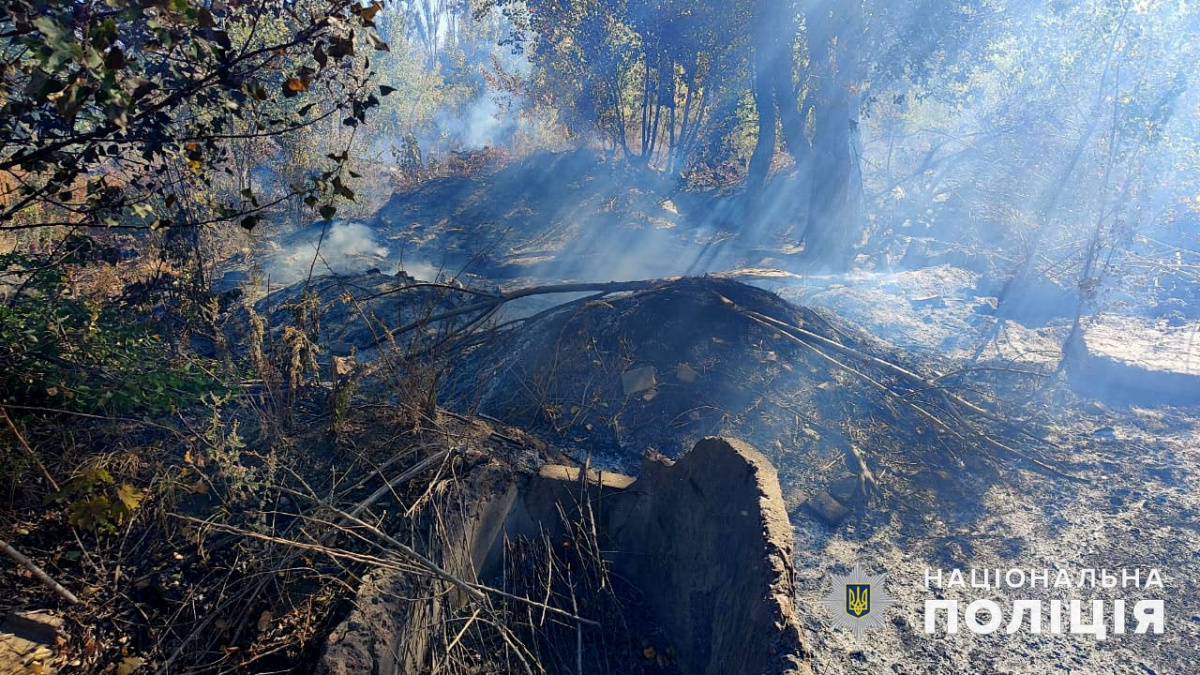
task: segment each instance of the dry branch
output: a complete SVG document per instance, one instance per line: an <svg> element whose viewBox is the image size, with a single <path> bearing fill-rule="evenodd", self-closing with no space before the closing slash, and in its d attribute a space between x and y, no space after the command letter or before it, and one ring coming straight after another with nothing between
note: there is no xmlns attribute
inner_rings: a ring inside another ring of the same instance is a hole
<svg viewBox="0 0 1200 675"><path fill-rule="evenodd" d="M969 424L959 411L964 408L994 422L1001 421L998 416L945 389L934 382L898 365L804 329L756 312L738 308L744 315L764 327L775 330L779 334L792 341L807 347L837 366L859 377L908 406L940 428L959 435L951 424L911 401L905 396L899 396L886 385L858 369L840 361L820 349L825 347L876 366L914 386L914 390L934 391L946 405L946 412L962 427L970 431L974 437L996 449L1028 462L1049 473L1078 482L1086 482L1083 478L1064 472L1039 459L999 441Z"/></svg>
<svg viewBox="0 0 1200 675"><path fill-rule="evenodd" d="M541 285L517 289L492 295L488 299L422 318L389 331L388 337L394 338L410 331L435 323L475 312L488 313L511 301L533 296L551 294L596 292L606 294L649 289L665 280L649 281L607 282ZM377 339L368 347L378 347L384 339Z"/></svg>
<svg viewBox="0 0 1200 675"><path fill-rule="evenodd" d="M0 413L10 430L18 440L18 442L31 458L44 476L52 489L57 493L60 489L58 485L49 472L37 454L19 431L3 406L0 406Z"/></svg>
<svg viewBox="0 0 1200 675"><path fill-rule="evenodd" d="M11 558L29 571L38 579L55 591L62 598L73 605L79 602L77 597L51 577L27 557L22 554L5 541L0 540L0 548Z"/></svg>
<svg viewBox="0 0 1200 675"><path fill-rule="evenodd" d="M422 460L406 471L385 484L359 503L347 513L350 517L356 517L385 495L399 487L426 470L443 461L452 453L461 450L461 445L436 453Z"/></svg>

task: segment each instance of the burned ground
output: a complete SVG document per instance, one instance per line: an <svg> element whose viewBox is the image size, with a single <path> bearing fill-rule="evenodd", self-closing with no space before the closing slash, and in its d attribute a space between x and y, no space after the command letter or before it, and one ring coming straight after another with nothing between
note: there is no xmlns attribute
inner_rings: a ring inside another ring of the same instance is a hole
<svg viewBox="0 0 1200 675"><path fill-rule="evenodd" d="M925 568L1026 567L1057 569L1161 567L1168 576L1168 637L1126 636L1099 644L1071 643L1066 659L1081 672L1184 672L1195 643L1198 518L1193 367L1174 357L1190 349L1195 327L1187 315L1164 314L1178 294L1085 325L1082 356L1062 350L1078 300L1051 278L1023 291L1037 312L1011 314L976 360L980 336L997 316L995 272L932 253L918 269L887 269L885 253L851 274L813 274L798 266L785 243L726 236L721 208L736 210L736 197L674 193L652 184L640 191L592 154L540 155L489 175L438 179L396 196L370 223L370 246L349 247L352 273L315 263L313 277L257 297L253 283L219 303L234 358L268 353L233 397L183 419L201 440L186 447L164 442L170 479L148 513L219 517L166 538L145 521L129 531L152 542L124 581L99 596L117 609L88 617L102 627L88 636L105 646L88 663L113 658L122 624L138 626L131 648L174 665L272 667L293 656L312 660L333 624L353 610L344 603L370 565L308 556L314 567L268 589L255 580L298 560L299 524L314 523L321 553L364 555L374 551L353 528L331 527L322 507L300 510L289 492L310 488L278 472L285 465L316 489L336 482L348 509L385 475L420 475L369 512L424 551L453 552L437 535L434 496L453 494L462 473L492 460L524 471L572 459L596 468L637 472L647 451L676 457L705 435L727 435L748 441L774 463L794 531L795 604L819 673L1040 672L1063 642L1047 635L927 637L920 631ZM892 576L889 589L901 602L878 637L865 645L829 628L817 601L825 592L829 570L844 571L860 561ZM625 634L611 672L670 669L678 660L641 658L636 650L663 648L634 588L623 588L602 617L644 627ZM550 567L582 564L567 551L543 556L544 541L532 538L509 549L524 575L502 578L519 595L548 589L562 609L575 589L570 579L544 583ZM567 623L521 634L568 671L577 627ZM65 555L76 550L70 530L57 525L14 540L20 547ZM623 278L637 268L665 274L733 264L738 268L713 275L562 286L571 280ZM451 629L440 644L468 661L504 647L493 632L454 645ZM449 250L418 279L394 269L442 250ZM86 576L86 559L51 562L68 582ZM333 226L307 227L288 243L298 252ZM195 654L156 653L156 640L198 644ZM511 426L469 427L462 419L477 412ZM1175 407L1145 400L1144 390L1173 395ZM1112 362L1111 382L1097 381L1097 359ZM232 422L244 423L244 437L227 437ZM1163 387L1163 376L1184 378L1181 386ZM210 589L232 584L214 605ZM584 653L599 656L603 647L586 641ZM457 413L437 409L432 390ZM61 660L82 654L74 642ZM528 616L520 602L504 610Z"/></svg>
<svg viewBox="0 0 1200 675"><path fill-rule="evenodd" d="M987 434L1011 432L937 389L923 391L917 371L934 378L947 364L925 357L917 359L829 313L795 306L766 291L728 279L705 277L660 282L643 291L570 303L528 322L458 360L449 380L457 405L532 429L583 462L625 472L635 471L647 450L674 456L703 436L722 434L745 439L767 454L779 469L789 508L796 511L809 497L831 488L850 504L882 485L898 509L975 509L971 496L996 475L996 467L1020 464L1042 450L1028 435L1012 453L987 441ZM936 483L945 502L926 495L917 501L898 498Z"/></svg>
<svg viewBox="0 0 1200 675"><path fill-rule="evenodd" d="M911 269L887 267L888 252L849 275L818 275L799 268L786 245L721 235L720 217L703 218L704 206L737 201L649 190L638 194L592 157L539 157L491 176L449 179L394 197L372 224L394 253L436 252L444 239L459 256L440 259L478 272L462 278L492 297L536 285L547 288L580 278L621 278L619 242L663 274L686 272L695 263L743 267L717 275L642 282L633 291L585 290L560 307L543 294L508 305L457 346L440 381L445 402L462 412L484 414L533 431L576 459L598 467L635 471L647 449L673 456L707 434L726 434L750 441L775 463L796 534L798 597L820 669L829 672L965 672L978 662L997 672L1025 672L1055 644L1045 636L931 642L919 633L924 568L1042 565L1046 568L1159 564L1185 578L1193 570L1197 503L1187 486L1194 464L1189 390L1152 380L1143 388L1176 395L1181 408L1130 406L1141 395L1118 381L1101 381L1093 360L1110 358L1143 375L1147 360L1129 348L1145 341L1159 357L1168 354L1164 328L1179 341L1194 328L1157 315L1175 296L1125 306L1125 319L1098 318L1084 327L1086 354L1073 356L1062 349L1080 298L1050 277L1018 288L1019 305L976 359L981 337L996 320L1004 270L993 261L953 255L928 242L909 240L900 249L922 248L927 255ZM904 607L885 640L865 648L827 630L817 606L830 568L850 566L862 558L891 573ZM1106 658L1125 668L1169 672L1182 660L1188 638L1165 642L1156 660L1146 656L1153 644L1140 637L1075 648L1071 661L1086 672L1107 672ZM1199 610L1182 595L1167 605L1170 624L1185 630ZM484 194L501 187L522 208L504 209ZM547 191L563 197L559 206L534 198ZM477 219L496 242L464 226ZM383 288L398 285L386 275L372 275ZM570 239L577 230L590 233L588 242ZM532 170L527 183L513 177Z"/></svg>

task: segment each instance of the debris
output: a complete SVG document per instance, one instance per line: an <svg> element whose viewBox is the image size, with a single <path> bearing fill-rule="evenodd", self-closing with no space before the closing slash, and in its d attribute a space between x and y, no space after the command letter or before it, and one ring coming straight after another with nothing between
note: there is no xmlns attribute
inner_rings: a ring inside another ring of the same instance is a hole
<svg viewBox="0 0 1200 675"><path fill-rule="evenodd" d="M63 599L71 604L75 604L79 602L76 596L52 578L28 558L22 554L5 541L0 540L0 549L39 580L51 588Z"/></svg>
<svg viewBox="0 0 1200 675"><path fill-rule="evenodd" d="M823 491L809 498L804 504L804 508L824 523L833 528L838 527L846 518L850 512L847 508L827 492Z"/></svg>
<svg viewBox="0 0 1200 675"><path fill-rule="evenodd" d="M123 661L117 666L116 675L130 675L141 668L145 661L146 660L140 657L130 656L123 659Z"/></svg>
<svg viewBox="0 0 1200 675"><path fill-rule="evenodd" d="M857 476L847 475L831 483L827 489L829 494L840 503L847 506L855 506L864 501L866 496L863 491L861 482Z"/></svg>
<svg viewBox="0 0 1200 675"><path fill-rule="evenodd" d="M940 295L933 295L929 296L910 299L910 305L915 308L934 309L944 308L946 304L944 297Z"/></svg>
<svg viewBox="0 0 1200 675"><path fill-rule="evenodd" d="M354 369L356 365L354 357L334 356L332 360L334 372L338 377L349 375Z"/></svg>
<svg viewBox="0 0 1200 675"><path fill-rule="evenodd" d="M679 363L676 367L675 374L677 379L682 382L688 384L693 384L699 379L699 375L688 363Z"/></svg>
<svg viewBox="0 0 1200 675"><path fill-rule="evenodd" d="M653 366L647 366L623 372L621 380L624 393L627 396L656 387L657 386L656 373L656 368Z"/></svg>

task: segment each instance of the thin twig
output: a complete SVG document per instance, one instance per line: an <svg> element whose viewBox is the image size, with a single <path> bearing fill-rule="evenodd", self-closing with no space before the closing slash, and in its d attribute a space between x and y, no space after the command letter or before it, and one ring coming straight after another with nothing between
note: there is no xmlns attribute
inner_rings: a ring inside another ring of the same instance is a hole
<svg viewBox="0 0 1200 675"><path fill-rule="evenodd" d="M444 460L447 456L456 451L461 450L461 446L456 446L446 450L436 453L422 460L411 468L385 484L358 504L347 513L351 516L357 516L385 495L402 485L421 473Z"/></svg>
<svg viewBox="0 0 1200 675"><path fill-rule="evenodd" d="M55 492L59 492L60 488L36 453L19 431L8 414L4 406L0 406L0 416L2 416L8 427L17 439L19 443L29 455Z"/></svg>

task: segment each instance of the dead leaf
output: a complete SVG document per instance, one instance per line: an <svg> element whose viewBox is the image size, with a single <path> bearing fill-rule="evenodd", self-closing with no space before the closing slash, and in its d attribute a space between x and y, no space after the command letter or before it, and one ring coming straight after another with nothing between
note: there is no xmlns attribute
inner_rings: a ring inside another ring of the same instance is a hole
<svg viewBox="0 0 1200 675"><path fill-rule="evenodd" d="M130 675L141 667L145 663L145 659L139 657L131 656L125 658L118 666L116 671L117 675Z"/></svg>
<svg viewBox="0 0 1200 675"><path fill-rule="evenodd" d="M356 360L352 357L345 357L335 356L333 358L333 362L335 374L339 377L349 375L354 369L356 365Z"/></svg>

